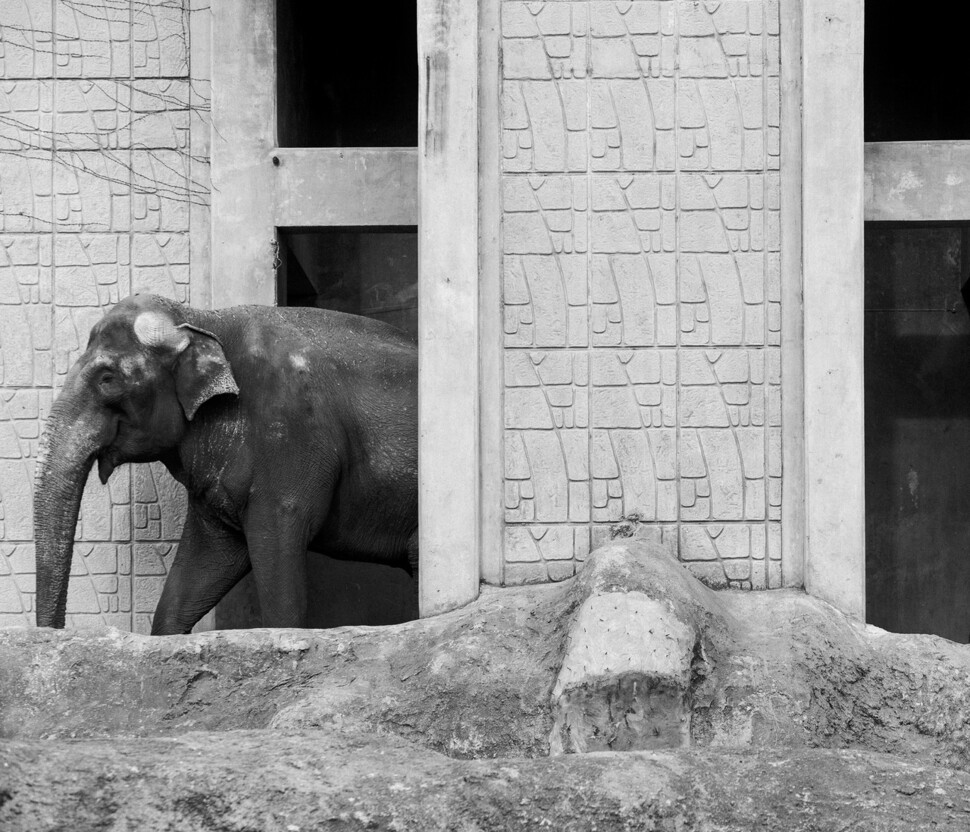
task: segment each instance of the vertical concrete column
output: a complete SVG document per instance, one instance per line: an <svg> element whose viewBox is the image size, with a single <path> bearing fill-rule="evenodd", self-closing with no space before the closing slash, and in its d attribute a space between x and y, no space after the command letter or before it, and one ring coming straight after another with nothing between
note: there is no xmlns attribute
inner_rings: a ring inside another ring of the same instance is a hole
<svg viewBox="0 0 970 832"><path fill-rule="evenodd" d="M481 515L480 539L480 576L482 581L500 585L504 579L503 539L505 528L504 392L504 346L502 213L501 194L502 152L500 30L502 0L479 0L479 81L478 100L479 122L479 284L480 397Z"/></svg>
<svg viewBox="0 0 970 832"><path fill-rule="evenodd" d="M781 350L783 391L782 408L783 497L782 502L782 571L784 586L803 587L806 549L804 407L804 336L802 252L802 0L790 0L780 6L781 68L781 213L782 333Z"/></svg>
<svg viewBox="0 0 970 832"><path fill-rule="evenodd" d="M276 61L274 0L213 0L213 51L217 57L212 66L212 305L218 307L250 303L269 304L275 303L275 230L273 224L274 185L271 152L276 142Z"/></svg>
<svg viewBox="0 0 970 832"><path fill-rule="evenodd" d="M423 616L443 612L473 600L478 594L480 509L478 282L478 3L465 0L418 0L419 114L419 356L420 609Z"/></svg>
<svg viewBox="0 0 970 832"><path fill-rule="evenodd" d="M807 591L860 618L865 616L863 336L863 216L864 194L863 76L863 0L803 0L803 217L805 456L807 550L805 578Z"/></svg>

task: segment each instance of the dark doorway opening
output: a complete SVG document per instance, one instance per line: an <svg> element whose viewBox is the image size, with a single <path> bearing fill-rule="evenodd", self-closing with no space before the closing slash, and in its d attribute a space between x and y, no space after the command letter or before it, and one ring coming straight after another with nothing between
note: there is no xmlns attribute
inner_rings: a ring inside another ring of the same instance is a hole
<svg viewBox="0 0 970 832"><path fill-rule="evenodd" d="M416 2L342 4L336 13L334 5L313 0L277 0L277 81L278 147L416 147L418 131L418 74Z"/></svg>
<svg viewBox="0 0 970 832"><path fill-rule="evenodd" d="M279 306L309 306L367 316L387 323L417 338L417 230L413 227L342 227L278 229L277 297ZM419 617L416 581L402 569L375 564L335 560L311 551L306 558L309 581L309 626L318 628L339 626L396 624ZM217 628L234 629L261 626L258 598L251 574L241 581L218 607Z"/></svg>
<svg viewBox="0 0 970 832"><path fill-rule="evenodd" d="M960 289L970 275L970 224L867 223L865 231L865 312L866 576L867 622L895 632L932 633L960 642L970 642L970 604L966 603L970 580L970 319Z"/></svg>

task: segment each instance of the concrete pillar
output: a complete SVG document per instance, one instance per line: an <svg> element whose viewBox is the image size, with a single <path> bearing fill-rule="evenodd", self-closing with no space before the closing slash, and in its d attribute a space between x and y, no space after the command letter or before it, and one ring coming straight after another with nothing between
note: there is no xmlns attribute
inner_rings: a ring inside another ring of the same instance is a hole
<svg viewBox="0 0 970 832"><path fill-rule="evenodd" d="M276 287L274 266L276 237L273 223L274 175L272 153L276 140L276 70L275 3L268 0L213 0L213 51L216 58L212 63L212 118L213 122L211 172L212 186L212 304L215 308L244 304L275 304Z"/></svg>
<svg viewBox="0 0 970 832"><path fill-rule="evenodd" d="M423 616L442 612L472 601L478 595L480 530L479 368L478 151L478 4L459 0L418 0L419 110L419 355L420 608Z"/></svg>
<svg viewBox="0 0 970 832"><path fill-rule="evenodd" d="M807 590L859 619L865 616L865 557L863 347L863 213L864 191L863 160L863 0L803 0L803 188L802 239L804 294L805 501L807 546L805 580Z"/></svg>

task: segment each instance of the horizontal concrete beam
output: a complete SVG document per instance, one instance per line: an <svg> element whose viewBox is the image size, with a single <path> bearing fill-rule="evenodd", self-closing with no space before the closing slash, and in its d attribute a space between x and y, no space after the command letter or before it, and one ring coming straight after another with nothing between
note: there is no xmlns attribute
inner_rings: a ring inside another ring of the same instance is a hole
<svg viewBox="0 0 970 832"><path fill-rule="evenodd" d="M418 157L416 148L275 148L265 163L274 170L275 184L274 224L278 227L380 225L417 225Z"/></svg>
<svg viewBox="0 0 970 832"><path fill-rule="evenodd" d="M864 215L866 221L970 221L970 141L922 141L865 143L865 204Z"/></svg>

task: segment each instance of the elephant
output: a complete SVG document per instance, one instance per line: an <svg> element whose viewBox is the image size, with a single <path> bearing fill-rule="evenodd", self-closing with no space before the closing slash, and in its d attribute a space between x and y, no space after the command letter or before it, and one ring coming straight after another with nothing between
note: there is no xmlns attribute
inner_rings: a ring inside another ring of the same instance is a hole
<svg viewBox="0 0 970 832"><path fill-rule="evenodd" d="M401 566L417 578L417 346L408 336L383 322L325 309L246 306L204 311L155 295L139 294L122 300L94 325L85 351L70 369L41 436L35 476L34 513L37 576L36 625L63 628L75 532L83 488L95 461L102 484L122 463L160 461L187 492L187 512L181 539L155 612L151 633L158 635L186 633L251 569L265 627L306 627L308 549L334 558Z"/></svg>

